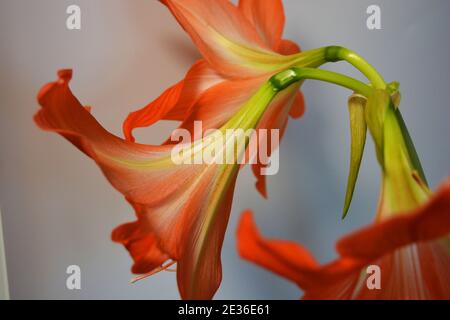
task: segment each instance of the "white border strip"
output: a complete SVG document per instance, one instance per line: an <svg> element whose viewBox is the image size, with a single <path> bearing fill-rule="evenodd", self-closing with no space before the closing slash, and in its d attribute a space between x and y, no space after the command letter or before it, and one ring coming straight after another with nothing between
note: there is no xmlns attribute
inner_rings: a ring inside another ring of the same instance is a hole
<svg viewBox="0 0 450 320"><path fill-rule="evenodd" d="M9 300L10 297L9 294L8 280L7 273L6 258L4 242L3 237L3 231L1 215L1 209L0 212L0 300Z"/></svg>

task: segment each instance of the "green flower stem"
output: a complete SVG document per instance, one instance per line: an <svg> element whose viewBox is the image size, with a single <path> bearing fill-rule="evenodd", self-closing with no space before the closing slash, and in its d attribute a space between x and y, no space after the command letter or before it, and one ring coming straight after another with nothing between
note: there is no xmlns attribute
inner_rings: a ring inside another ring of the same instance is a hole
<svg viewBox="0 0 450 320"><path fill-rule="evenodd" d="M381 89L386 89L386 83L383 78L371 64L370 64L363 58L351 50L344 47L338 46L329 46L325 48L325 59L327 62L331 62L346 61L352 65L364 74L371 83L374 88Z"/></svg>
<svg viewBox="0 0 450 320"><path fill-rule="evenodd" d="M414 171L411 175L418 174L427 190L427 181L417 153L406 126L401 115L400 111L393 95L398 94L398 83L387 85L383 78L374 67L363 58L354 52L346 48L338 46L328 46L322 48L318 51L320 54L318 59L315 51L307 52L303 52L302 60L295 63L294 66L274 76L270 80L275 91L282 90L293 83L307 79L312 79L332 83L349 89L360 94L373 103L378 93L382 92L386 92L387 102L394 111L395 116L393 120L401 133L401 139L409 161ZM327 62L337 62L339 61L345 61L349 63L361 72L369 81L369 85L350 77L338 73L317 69L315 69ZM383 112L380 118L381 134L382 138L372 135L376 143L380 144L379 158L383 161L379 162L383 167L385 158L383 142L389 142L396 137L390 130L384 131L386 116ZM344 217L348 209L351 199L359 167L359 162L356 171L356 176L349 176L351 177L344 205ZM385 109L386 105L382 100L375 103L375 111ZM367 114L365 121L371 121L377 118L373 115L367 118ZM402 186L396 181L395 188L402 188ZM396 165L402 164L399 161ZM392 160L392 155L388 159ZM360 161L359 156L356 160ZM411 176L407 175L412 180Z"/></svg>
<svg viewBox="0 0 450 320"><path fill-rule="evenodd" d="M373 88L385 90L390 89L382 77L374 67L363 58L354 52L346 48L338 46L328 46L325 50L325 59L329 62L335 62L344 60L348 62L364 74L372 84ZM427 180L416 149L401 115L400 110L396 107L396 117L406 144L407 153L414 167L418 172L424 183L427 185Z"/></svg>
<svg viewBox="0 0 450 320"><path fill-rule="evenodd" d="M372 88L366 84L358 80L335 72L325 70L308 68L291 67L293 68L288 69L273 76L270 81L276 90L282 90L284 89L293 83L307 79L317 80L332 83L349 89L366 97L370 96L372 92Z"/></svg>
<svg viewBox="0 0 450 320"><path fill-rule="evenodd" d="M368 77L372 84L371 86L353 78L334 72L320 69L310 68L292 67L276 74L269 81L275 91L279 91L283 90L294 83L303 81L307 79L317 80L335 84L349 89L367 98L371 97L376 89L380 90L387 91L391 94L390 90L379 73L367 62L362 58L345 48L341 47L327 47L327 57L328 61L335 61L344 60L348 61L354 65ZM413 166L426 185L427 181L416 150L410 136L399 110L396 107L397 120L406 143L406 149Z"/></svg>
<svg viewBox="0 0 450 320"><path fill-rule="evenodd" d="M348 62L364 74L371 83L373 88L377 89L388 90L390 89L382 77L374 67L363 58L351 50L340 46L329 46L325 48L325 60L328 62L347 61ZM396 116L406 143L407 152L411 160L414 167L418 172L424 183L427 185L427 180L417 152L406 125L403 120L402 116L398 108L396 111Z"/></svg>

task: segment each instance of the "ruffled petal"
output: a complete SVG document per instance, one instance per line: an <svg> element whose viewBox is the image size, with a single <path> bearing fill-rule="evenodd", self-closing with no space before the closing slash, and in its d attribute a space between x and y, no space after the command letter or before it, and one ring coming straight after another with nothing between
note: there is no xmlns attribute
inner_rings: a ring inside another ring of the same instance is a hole
<svg viewBox="0 0 450 320"><path fill-rule="evenodd" d="M130 141L134 142L135 139L132 133L133 129L143 127L147 127L160 120L182 120L184 116L174 109L180 97L181 92L184 86L184 81L180 81L163 92L158 98L139 110L130 113L123 124L123 130L125 138Z"/></svg>
<svg viewBox="0 0 450 320"><path fill-rule="evenodd" d="M284 29L285 19L283 5L281 0L239 0L239 8L247 19L254 25L261 39L271 48L276 51L280 45L282 35Z"/></svg>
<svg viewBox="0 0 450 320"><path fill-rule="evenodd" d="M163 265L164 262L169 259L169 256L160 249L158 245L157 240L154 234L145 228L141 222L138 221L124 224L117 227L112 233L112 240L115 242L122 243L129 252L134 262L131 271L136 274L146 274Z"/></svg>
<svg viewBox="0 0 450 320"><path fill-rule="evenodd" d="M192 106L204 90L205 90L224 80L214 70L210 68L204 60L200 60L192 66L186 75L185 79L174 85L161 94L158 98L139 110L130 113L123 125L123 131L126 139L130 141L134 141L132 131L136 128L149 126L160 120L177 120L182 121L186 116Z"/></svg>
<svg viewBox="0 0 450 320"><path fill-rule="evenodd" d="M240 10L228 0L219 0L212 2L200 0L161 0L171 11L174 16L190 36L203 56L215 70L226 76L242 78L263 74L270 72L289 61L290 57L283 56L271 51L261 38L256 29Z"/></svg>
<svg viewBox="0 0 450 320"><path fill-rule="evenodd" d="M86 109L82 106L69 89L69 81L71 77L71 70L59 71L60 79L45 86L39 93L38 100L42 107L34 118L38 126L44 130L55 132L61 134L96 162L112 185L123 194L133 204L137 203L155 206L173 196L179 188L191 183L192 178L204 169L199 166L174 165L170 158L172 146L156 146L139 144L126 141L106 131Z"/></svg>

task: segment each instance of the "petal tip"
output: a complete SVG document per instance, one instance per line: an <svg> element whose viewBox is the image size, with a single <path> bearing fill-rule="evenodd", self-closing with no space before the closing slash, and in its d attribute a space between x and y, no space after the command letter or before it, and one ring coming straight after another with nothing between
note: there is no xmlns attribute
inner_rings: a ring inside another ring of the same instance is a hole
<svg viewBox="0 0 450 320"><path fill-rule="evenodd" d="M266 185L265 181L259 179L255 184L255 186L257 190L264 199L268 199L268 197Z"/></svg>
<svg viewBox="0 0 450 320"><path fill-rule="evenodd" d="M57 73L59 80L63 82L69 82L72 78L73 73L72 69L60 69Z"/></svg>
<svg viewBox="0 0 450 320"><path fill-rule="evenodd" d="M249 233L254 234L256 229L256 227L253 216L253 212L249 209L248 209L243 212L242 213L239 219L237 230L238 246L239 252L242 256L242 245L245 244L245 240Z"/></svg>
<svg viewBox="0 0 450 320"><path fill-rule="evenodd" d="M133 124L131 122L131 117L133 113L130 113L130 114L124 122L122 128L123 133L126 140L131 142L135 142L135 138L132 132L134 128Z"/></svg>

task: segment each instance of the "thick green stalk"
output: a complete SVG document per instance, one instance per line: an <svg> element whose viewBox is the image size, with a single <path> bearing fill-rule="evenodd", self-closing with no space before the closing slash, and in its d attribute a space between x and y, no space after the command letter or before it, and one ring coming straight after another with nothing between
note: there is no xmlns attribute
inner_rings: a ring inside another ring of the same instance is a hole
<svg viewBox="0 0 450 320"><path fill-rule="evenodd" d="M386 83L381 75L377 71L374 67L363 58L354 52L344 47L338 46L330 46L325 49L325 60L329 62L347 61L349 63L364 74L371 83L374 88L379 89L386 89Z"/></svg>
<svg viewBox="0 0 450 320"><path fill-rule="evenodd" d="M335 84L349 89L355 92L367 97L371 95L372 89L371 87L360 81L350 77L334 72L325 70L309 68L303 68L293 67L277 74L273 76L270 80L275 90L282 90L293 83L309 79L322 81Z"/></svg>

